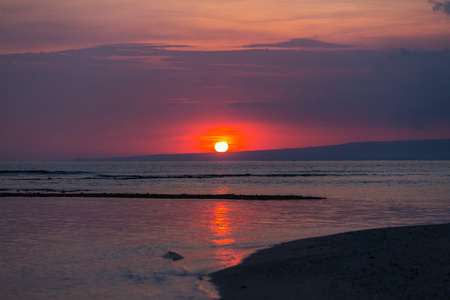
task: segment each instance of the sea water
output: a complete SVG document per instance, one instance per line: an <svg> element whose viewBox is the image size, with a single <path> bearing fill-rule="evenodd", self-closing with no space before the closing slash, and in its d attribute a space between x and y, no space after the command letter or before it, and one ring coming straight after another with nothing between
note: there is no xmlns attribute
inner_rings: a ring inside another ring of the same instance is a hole
<svg viewBox="0 0 450 300"><path fill-rule="evenodd" d="M0 297L10 299L212 299L218 297L207 279L207 273L239 263L241 259L258 249L289 240L361 229L393 226L450 222L450 161L378 161L373 162L138 162L134 163L117 162L87 163L75 162L7 163L0 164L0 192L80 193L84 192L107 193L233 194L252 194L322 196L324 200L279 201L107 198L42 198L14 197L0 198ZM184 259L175 261L161 257L169 251L179 253Z"/></svg>

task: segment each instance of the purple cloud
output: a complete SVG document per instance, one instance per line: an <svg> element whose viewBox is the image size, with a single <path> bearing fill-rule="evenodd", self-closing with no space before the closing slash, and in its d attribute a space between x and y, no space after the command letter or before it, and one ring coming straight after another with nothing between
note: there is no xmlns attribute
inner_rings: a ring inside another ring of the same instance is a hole
<svg viewBox="0 0 450 300"><path fill-rule="evenodd" d="M293 39L289 41L285 42L276 43L270 44L252 44L242 46L245 48L261 48L265 47L274 48L330 48L334 49L339 48L351 48L352 46L324 42L316 40L304 38L300 38L296 39Z"/></svg>
<svg viewBox="0 0 450 300"><path fill-rule="evenodd" d="M447 14L450 14L450 1L442 1L428 0L428 2L434 4L433 9L433 11L441 11Z"/></svg>
<svg viewBox="0 0 450 300"><path fill-rule="evenodd" d="M393 131L409 130L425 137L450 137L435 134L450 129L450 51L411 51L404 49L393 51L341 49L337 51L321 51L282 49L267 50L251 49L228 51L185 51L183 47L162 46L147 44L118 44L48 53L33 53L0 55L0 106L0 139L4 146L0 151L0 158L16 157L22 152L30 151L46 153L55 158L55 151L60 151L60 157L66 158L83 156L82 151L91 151L86 156L115 156L127 154L133 155L168 152L162 146L173 142L191 124L220 120L227 122L244 122L274 126L300 132L317 127L333 130L335 138L367 128L381 136ZM125 149L138 149L143 152L124 153ZM370 134L364 133L360 139L370 140Z"/></svg>

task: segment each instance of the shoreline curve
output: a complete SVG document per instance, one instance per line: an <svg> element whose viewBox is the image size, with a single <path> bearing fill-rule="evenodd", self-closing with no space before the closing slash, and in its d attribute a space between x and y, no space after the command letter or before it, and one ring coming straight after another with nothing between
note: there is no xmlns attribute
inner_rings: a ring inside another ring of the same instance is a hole
<svg viewBox="0 0 450 300"><path fill-rule="evenodd" d="M210 280L217 287L222 300L257 299L446 299L450 293L450 223L439 225L425 225L364 230L298 240L281 244L255 252L238 265L209 274Z"/></svg>

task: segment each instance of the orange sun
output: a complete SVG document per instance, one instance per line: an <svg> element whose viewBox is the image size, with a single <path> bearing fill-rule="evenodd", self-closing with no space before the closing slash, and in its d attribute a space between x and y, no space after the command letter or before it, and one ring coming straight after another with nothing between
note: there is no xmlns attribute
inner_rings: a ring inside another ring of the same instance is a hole
<svg viewBox="0 0 450 300"><path fill-rule="evenodd" d="M218 152L226 152L228 149L229 148L227 143L224 141L219 142L215 143L214 149Z"/></svg>

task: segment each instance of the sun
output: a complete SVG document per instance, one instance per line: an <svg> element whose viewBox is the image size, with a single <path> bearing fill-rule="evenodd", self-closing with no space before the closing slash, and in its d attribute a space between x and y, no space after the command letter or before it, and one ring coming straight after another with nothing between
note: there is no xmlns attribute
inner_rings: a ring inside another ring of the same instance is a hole
<svg viewBox="0 0 450 300"><path fill-rule="evenodd" d="M227 143L224 141L220 142L217 142L214 147L214 149L218 152L225 152L227 151L229 147Z"/></svg>

